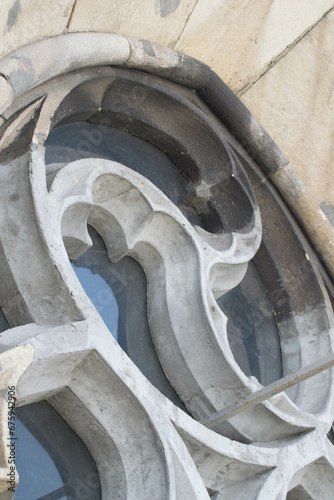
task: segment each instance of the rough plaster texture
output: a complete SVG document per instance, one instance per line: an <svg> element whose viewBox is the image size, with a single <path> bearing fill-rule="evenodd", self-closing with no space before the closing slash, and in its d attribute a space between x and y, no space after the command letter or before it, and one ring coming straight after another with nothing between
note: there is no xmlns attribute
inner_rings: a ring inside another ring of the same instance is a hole
<svg viewBox="0 0 334 500"><path fill-rule="evenodd" d="M128 0L120 2L118 1L108 1L99 0L92 2L89 0L77 0L73 14L69 26L69 31L99 31L129 35L139 38L147 39L173 48L196 3L196 0L184 0L180 1L166 0L156 1L158 0L132 1Z"/></svg>
<svg viewBox="0 0 334 500"><path fill-rule="evenodd" d="M58 34L63 32L67 25L71 12L74 0L61 0L57 1L53 0L3 0L1 4L0 31L0 57L25 44Z"/></svg>
<svg viewBox="0 0 334 500"><path fill-rule="evenodd" d="M211 2L204 0L199 0L175 48L201 60L210 65L231 88L236 92L253 82L265 71L271 62L321 18L325 12L334 6L333 0L322 0L317 2L299 0L292 2L288 0L276 0L265 2L234 0L225 1L215 0Z"/></svg>
<svg viewBox="0 0 334 500"><path fill-rule="evenodd" d="M334 131L333 109L334 105L333 94L334 64L333 56L334 48L333 30L334 26L334 12L331 12L309 33L280 61L251 88L243 95L242 100L265 127L269 129L272 136L277 143L285 152L294 165L301 178L318 204L324 201L334 204L333 165L334 155L332 144Z"/></svg>

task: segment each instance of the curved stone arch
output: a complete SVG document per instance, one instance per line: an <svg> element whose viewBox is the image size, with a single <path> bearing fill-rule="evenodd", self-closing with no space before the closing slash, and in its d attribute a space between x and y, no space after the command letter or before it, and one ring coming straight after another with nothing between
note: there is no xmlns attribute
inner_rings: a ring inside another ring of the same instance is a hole
<svg viewBox="0 0 334 500"><path fill-rule="evenodd" d="M50 101L53 108L58 105L60 110L59 113L63 120L66 115L62 110L62 106L66 110L66 104L62 104L67 101L71 95L71 87L67 87L67 97L63 98L60 98L60 105L56 104L58 103L57 97L55 101L51 96L44 101L38 100L33 104L30 107L26 108L28 114L26 118L34 119L34 117L37 113L35 120L37 120L35 132L33 141L37 143L36 149L32 153L31 159L34 166L34 173L31 179L36 179L40 175L45 177L45 168L43 158L43 149L42 145L38 145L42 137L42 144L44 140L51 125L50 120L48 120L44 107L50 112L50 108L49 101ZM40 190L39 185L32 182L32 188L36 190L36 196L40 203L43 198L42 206L36 208L41 212L41 221L43 216L49 209L48 207L49 201L45 192L41 199L40 194ZM207 241L212 243L214 245L218 245L218 247L222 245L226 248L226 245L231 244L233 248L233 241L230 240L231 236L227 233L222 237L211 237L205 233L201 233L205 236ZM208 196L205 192L209 190L208 184L210 187L210 182L202 181L202 185L204 182L204 187L201 185L194 190L194 195L192 195L192 203L196 206L203 195L202 193L204 190L204 196ZM241 153L235 153L229 143L224 144L223 142L225 150L227 153L226 159L230 161L233 165L233 158L240 163L237 155ZM234 420L237 426L243 428L242 432L247 440L248 439L246 429L249 426L243 422L243 418L237 417ZM285 412L287 403L284 395L277 399L275 405L277 409L274 408L275 413L278 411L280 406L285 407ZM203 112L197 110L200 108L199 106L195 107L192 103L186 102L187 108L192 108L192 112L194 116L198 115L203 117ZM287 419L291 422L298 423L294 420L297 414L294 408L290 405L289 411L290 415ZM253 208L253 223L255 226L259 226L258 215L256 217L256 212ZM207 410L203 412L203 407L201 410L197 408L198 415L202 417L207 415ZM263 436L263 427L261 427L257 433L255 439L259 439L262 434ZM323 376L326 381L326 386L328 387L330 383L330 379L328 379L328 374L324 374ZM102 88L105 89L109 80L103 77L103 83ZM329 412L331 406L327 400L327 396L325 396L325 406L326 404ZM310 425L306 420L302 425L302 429L306 428ZM211 118L210 118L212 126L217 131L217 126ZM133 79L133 77L138 84L138 77L130 75L128 78ZM47 224L43 230L47 235L49 230ZM318 395L318 392L312 394L312 405L314 402L314 397ZM252 201L251 192L248 190L248 199ZM148 76L143 79L149 83L151 77ZM94 106L98 107L99 103L99 99L94 102ZM323 336L327 336L327 329L324 329ZM67 281L66 272L63 276L63 280ZM227 344L223 350L228 351L228 345ZM325 353L326 352L328 346L324 344ZM184 99L181 95L180 102L184 102ZM113 77L117 76L117 72L113 72ZM153 85L156 90L157 87L153 80ZM242 179L242 172L239 167L239 171ZM264 406L270 406L270 403L265 403ZM53 120L57 120L57 112ZM9 139L9 131L7 134L7 142ZM284 413L280 412L280 416L283 417ZM216 307L213 301L212 308ZM250 420L256 421L252 416ZM9 148L14 146L9 143ZM249 386L249 382L246 381L246 385ZM271 425L268 421L268 429ZM220 295L219 294L218 290L216 290L216 294ZM91 83L89 81L88 84L80 84L83 85L87 85ZM72 110L72 104L71 106L67 106ZM79 85L79 92L82 87ZM239 237L239 241L243 241L240 238L240 234ZM58 244L60 244L60 240L58 238ZM225 277L226 275L226 265L225 267ZM220 290L224 292L224 287ZM61 313L62 317L64 317L64 313ZM232 169L232 172L236 172L237 171ZM234 284L238 283L235 279ZM232 179L235 174L232 173ZM236 268L235 266L233 272L235 272ZM70 300L73 301L73 295ZM273 410L272 406L269 411ZM10 131L10 127L6 130ZM209 411L213 411L212 407ZM251 411L252 415L255 411ZM237 372L239 367L236 367ZM252 223L247 224L251 226ZM256 386L252 389L255 390ZM160 81L158 85L161 85ZM206 119L204 116L204 122ZM18 117L17 120L21 120ZM57 210L56 206L54 210ZM223 211L220 209L220 213ZM236 238L233 235L232 238ZM218 312L218 318L220 316ZM259 409L255 410L259 412ZM14 140L14 145L15 143L15 137ZM236 169L235 165L233 168ZM215 283L213 286L216 287ZM176 102L178 99L176 97ZM234 243L237 241L235 239ZM242 161L245 163L245 160ZM215 268L218 270L218 267ZM62 308L59 309L62 311ZM204 173L205 175L205 168ZM80 104L80 98L79 101ZM298 329L297 332L298 335Z"/></svg>
<svg viewBox="0 0 334 500"><path fill-rule="evenodd" d="M158 75L197 90L203 99L216 113L249 152L251 156L256 158L263 171L278 188L284 198L301 223L325 263L332 279L334 275L332 246L328 245L323 233L333 236L333 229L328 221L324 221L318 209L307 194L306 189L288 160L245 106L235 97L233 93L208 66L192 58L150 42L117 35L98 33L80 33L63 35L30 45L4 58L0 66L2 103L0 109L1 114L10 106L14 99L29 89L61 73L71 71L79 67L89 67L95 65L116 64L138 69ZM42 56L45 52L49 55L47 62ZM67 53L67 58L63 59L62 53ZM312 218L316 220L317 224L312 224ZM28 76L22 79L24 72Z"/></svg>
<svg viewBox="0 0 334 500"><path fill-rule="evenodd" d="M287 354L284 361L286 373L312 361L312 357L305 356L306 350L298 347L292 357L288 347L286 351ZM318 411L321 405L317 404L314 404L315 398L320 397L320 393L313 394L312 398L312 402L311 406L308 404L305 405L305 396L309 392L312 382L304 382L299 388L299 396L297 395L294 397L298 398L298 404L304 405L307 411ZM324 328L322 337L323 339L322 344L322 348L319 343L319 348L321 352L326 353L330 348L330 344L324 337L326 336L326 332L330 326L331 319L330 316L330 312L325 312L322 316L321 309L325 310L325 302L322 296L322 291L320 291L319 302L319 311L318 315L324 318L323 323L327 321L327 327ZM311 279L314 274L311 263L307 260L307 256L305 256L305 253L309 252L303 244L298 251L300 251L299 259L303 259L302 264L308 279ZM272 284L270 284L271 289L268 289L268 293L271 297L273 301L273 305L276 310L275 299L278 304L277 313L275 309L275 312L279 317L280 313L280 309L279 304L282 300L279 295L277 296L276 292L278 291L277 288L272 290ZM300 318L297 318L296 324L297 328L293 325L291 320L289 325L287 325L288 330L288 334L282 331L282 337L287 337L287 345L289 342L290 335L289 331L291 328L296 330L294 334L297 337L301 332L302 334L301 328L298 328L298 323L300 323ZM323 381L324 379L323 387L330 385L329 372L322 375ZM312 289L318 288L317 277L313 282ZM293 315L294 305L293 303L289 311L288 309L288 314ZM313 309L315 305L311 305L306 303L305 309ZM180 61L181 67L186 59L190 65L190 61L186 58L182 59L181 57ZM259 182L264 183L267 179L262 175L260 178ZM152 67L148 68L151 72L160 74L157 68L154 72ZM290 236L293 240L293 231L296 231L296 228L292 228L292 234L290 231ZM299 294L298 290L294 289L293 292L294 295L298 296ZM278 160L279 156L277 152L273 156ZM269 253L273 246L272 242L269 247ZM278 278L281 279L282 278L282 274L278 273ZM321 395L322 401L326 400L326 396L322 397ZM43 136L43 129L38 132ZM176 80L180 79L177 75L174 79ZM287 284L288 286L292 283L288 280ZM304 289L304 285L302 285L298 288ZM138 62L137 68L140 68L140 63ZM329 316L327 320L325 320L325 315ZM306 319L305 322L308 323L310 319ZM302 386L305 390L301 391L300 390ZM240 110L237 110L236 114L237 116ZM278 212L276 211L274 217L276 217ZM302 338L301 343L306 341ZM287 214L285 214L284 217L288 218ZM170 79L174 75L169 75ZM115 73L112 73L112 76L115 76ZM283 343L284 349L286 343ZM219 111L214 108L217 113ZM322 403L322 405L326 405L326 403ZM270 201L265 202L270 204ZM296 251L293 248L292 251ZM196 64L194 63L191 61L192 64ZM261 132L262 136L264 134ZM317 329L319 327L316 325ZM311 352L308 350L309 354ZM196 87L196 84L193 85ZM279 258L281 259L281 255ZM274 242L275 245L275 239Z"/></svg>
<svg viewBox="0 0 334 500"><path fill-rule="evenodd" d="M84 56L83 66L90 66L92 62L92 52L104 41L106 50L96 64L110 64L106 52L119 43L120 49L113 61L116 64L122 64L126 66L147 71L187 85L198 90L199 94L209 96L205 102L215 102L214 111L221 111L220 106L215 100L213 89L219 83L207 67L182 55L154 46L154 60L152 60L152 52L145 50L146 45L141 41L127 40L123 37L116 37L109 35L79 35L68 35L36 44L21 50L1 62L0 67L2 73L8 78L7 83L1 80L4 90L3 96L8 98L4 106L10 105L14 92L18 100L3 116L10 118L17 105L19 110L26 98L25 91L40 84L51 76L57 76L60 71L72 71L80 65L81 48L77 48L78 53L70 51L70 57L63 63L43 68L37 59L39 51L49 47L58 64L56 48L61 51L66 47L70 47L74 41L84 41L88 44L93 42ZM45 262L45 250L48 259L52 256L51 261L56 263L56 267L49 270L50 281L59 281L62 299L66 304L65 309L61 308L56 318L46 300L38 315L40 297L35 297L27 287L20 296L25 298L20 305L14 303L12 311L21 310L16 324L27 323L33 319L43 324L83 320L82 307L84 303L92 317L96 317L94 310L82 296L72 286L73 280L67 276L66 269L58 266L59 261L55 254L62 247L61 232L58 227L55 235L57 240L54 250L45 249L45 242L48 232L46 226L42 232L37 218L36 231L34 241L38 243L42 256L40 260ZM43 160L43 126L36 135L32 131L34 147L32 153L17 159L16 165L19 169L32 160L33 170L24 180L25 187L33 191L32 211L37 210L50 212L44 187L35 182L39 174L45 175L45 168ZM317 420L304 415L291 404L284 395L261 406L260 411L275 413L280 419L289 421L291 435L295 434L314 426L322 426ZM41 99L30 106L28 97L27 107L21 122L22 127L30 123L35 124L42 115ZM6 123L2 147L6 154L15 149L15 134L11 125L18 126L14 121L9 120L9 129ZM249 412L252 414L235 419L231 422L246 435L250 421L259 416L256 412ZM321 418L329 421L331 417L332 397L325 397L325 404L320 408ZM240 151L235 143L228 161L240 161ZM276 149L273 155L272 163L285 161L282 154ZM29 70L26 82L18 80L19 71ZM261 428L252 436L256 439L261 439ZM239 116L238 101L232 100L236 107L235 117ZM322 349L331 348L330 335L328 335L329 344L324 345ZM331 385L331 375L325 382L326 388ZM260 163L265 155L263 151L259 153ZM327 336L330 325L328 320L325 333ZM30 313L34 309L37 315L32 318ZM266 135L264 142L272 146ZM40 91L36 87L37 97L41 98ZM127 49L130 45L132 49L131 56ZM87 239L83 238L84 243L90 245ZM262 131L253 123L254 129ZM67 235L73 238L73 231ZM28 142L23 148L29 149ZM78 239L82 241L82 231ZM206 235L209 241L213 241L211 237ZM253 164L250 170L256 170ZM46 99L45 104L53 99ZM256 383L251 390L256 390ZM86 218L83 213L83 223ZM253 162L248 158L249 164ZM323 427L324 430L328 422Z"/></svg>
<svg viewBox="0 0 334 500"><path fill-rule="evenodd" d="M149 316L153 338L165 371L175 389L195 417L201 418L218 409L219 405L233 403L237 392L244 391L245 395L254 389L234 361L223 335L226 324L224 317L217 309L211 291L213 281L217 289L235 286L240 272L240 280L245 272L242 258L247 260L252 247L248 247L246 255L242 256L242 248L232 239L231 247L220 252L209 246L207 239L202 240L193 228L147 180L123 166L103 160L80 160L61 169L51 186L51 198L58 201L65 191L69 197L64 202L63 214L73 204L79 204L78 210L89 219L90 214L79 208L81 204L88 208L89 204L94 218L94 205L112 215L121 227L121 232L108 249L109 256L117 260L124 255L134 256L143 266L149 281ZM244 438L260 440L265 432L272 436L282 435L304 431L314 425L310 419L306 418L291 408L288 416L266 402L262 412L259 407L255 410L260 426L253 435L254 422L252 414L246 419L243 415L232 420L236 432L241 432ZM280 427L276 417L273 429L271 411L287 423ZM198 276L195 281L189 278L193 267L198 268ZM259 232L256 227L248 238L252 241ZM217 379L227 381L228 387L216 383ZM192 332L193 341L189 344L188 331ZM77 228L77 221L71 219L72 224ZM178 290L178 298L175 303L175 291ZM98 232L103 232L99 227L94 225ZM184 272L188 279L184 283ZM210 371L205 370L210 363ZM70 234L69 227L65 234Z"/></svg>

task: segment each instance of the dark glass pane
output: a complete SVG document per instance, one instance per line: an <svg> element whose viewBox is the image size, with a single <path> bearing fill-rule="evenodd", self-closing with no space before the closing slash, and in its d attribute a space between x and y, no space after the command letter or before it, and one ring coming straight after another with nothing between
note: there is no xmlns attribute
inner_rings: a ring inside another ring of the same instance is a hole
<svg viewBox="0 0 334 500"><path fill-rule="evenodd" d="M332 444L334 444L334 438L333 425L327 435L327 437Z"/></svg>
<svg viewBox="0 0 334 500"><path fill-rule="evenodd" d="M113 335L123 349L142 372L151 382L157 388L177 405L185 410L185 408L167 379L161 366L153 344L148 323L147 312L147 286L146 277L140 265L133 258L125 257L115 264L109 260L106 247L102 238L93 228L89 227L89 233L94 245L78 259L71 264L85 290Z"/></svg>
<svg viewBox="0 0 334 500"><path fill-rule="evenodd" d="M0 332L3 332L10 328L10 327L4 314L0 306Z"/></svg>
<svg viewBox="0 0 334 500"><path fill-rule="evenodd" d="M250 263L245 277L238 286L220 298L217 302L228 319L227 326L227 331L231 349L236 361L247 376L254 375L263 385L267 385L282 377L282 361L279 334L272 309L264 288L253 263Z"/></svg>
<svg viewBox="0 0 334 500"><path fill-rule="evenodd" d="M191 223L202 226L202 222L194 209L183 205L183 200L187 192L184 179L175 165L165 154L144 140L135 137L127 132L109 127L83 122L78 123L72 123L58 127L52 130L45 144L45 159L49 181L60 168L69 162L84 158L100 158L112 160L123 164L146 177L162 191L181 211L187 217Z"/></svg>
<svg viewBox="0 0 334 500"><path fill-rule="evenodd" d="M95 462L84 444L70 427L49 403L43 401L16 409L16 465L19 476L19 483L15 496L15 500L53 500L81 498L84 489L86 500L101 500L101 491L99 477ZM89 484L86 483L89 476Z"/></svg>
<svg viewBox="0 0 334 500"><path fill-rule="evenodd" d="M288 492L286 499L287 500L313 500L313 499L301 485L298 485L298 486Z"/></svg>

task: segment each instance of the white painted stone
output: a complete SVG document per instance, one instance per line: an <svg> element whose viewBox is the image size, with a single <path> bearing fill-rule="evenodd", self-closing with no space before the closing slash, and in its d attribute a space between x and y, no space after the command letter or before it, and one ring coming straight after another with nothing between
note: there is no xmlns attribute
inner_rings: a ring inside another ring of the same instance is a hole
<svg viewBox="0 0 334 500"><path fill-rule="evenodd" d="M149 0L134 1L130 0L119 1L87 0L78 0L69 27L69 31L91 31L115 33L132 36L160 43L166 46L173 47L181 33L186 22L194 7L196 0L169 1Z"/></svg>
<svg viewBox="0 0 334 500"><path fill-rule="evenodd" d="M333 36L334 22L334 11L328 15L283 58L242 96L243 101L286 154L294 166L311 195L319 205L323 200L334 204L333 164L334 160L333 140L334 134L334 96L333 91L334 69L334 40Z"/></svg>
<svg viewBox="0 0 334 500"><path fill-rule="evenodd" d="M187 54L197 58L210 65L229 86L236 92L257 79L274 59L299 38L323 16L325 12L334 6L333 0L320 0L316 2L312 0L276 0L268 2L259 2L240 0L214 1L199 0L175 48Z"/></svg>
<svg viewBox="0 0 334 500"><path fill-rule="evenodd" d="M1 4L0 29L1 36L0 47L0 57L5 55L23 45L37 41L47 37L54 36L63 32L67 25L71 12L74 0L33 0L3 0Z"/></svg>

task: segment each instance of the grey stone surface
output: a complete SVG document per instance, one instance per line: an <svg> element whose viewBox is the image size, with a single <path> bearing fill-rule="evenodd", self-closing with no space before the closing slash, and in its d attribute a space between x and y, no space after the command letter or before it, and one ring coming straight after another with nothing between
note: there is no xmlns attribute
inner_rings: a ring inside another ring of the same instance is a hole
<svg viewBox="0 0 334 500"><path fill-rule="evenodd" d="M0 45L0 58L21 46L40 40L46 37L54 36L62 33L67 26L74 0L60 0L56 2L52 0L35 0L32 2L29 0L4 0L1 5L2 9L2 15L0 21L1 42Z"/></svg>
<svg viewBox="0 0 334 500"><path fill-rule="evenodd" d="M88 158L55 167L47 186L44 142L53 123L50 117L61 103L66 111L64 102L74 86L83 81L75 74L72 81L65 78L57 96L51 95L37 105L38 113L29 108L5 123L1 173L4 207L1 213L2 235L6 235L2 251L4 276L2 296L6 312L16 327L0 334L1 350L10 357L17 344L34 347L34 360L19 381L19 405L47 398L85 442L97 462L104 496L128 500L165 499L207 500L210 496L258 500L285 499L287 492L300 484L315 497L330 498L334 459L333 447L325 435L332 421L331 372L321 382L321 392L317 380L295 397L302 400L299 408L286 394L277 396L253 409L233 418L226 427L217 430L237 439L230 439L203 426L193 418L207 414L257 390L260 383L244 374L234 359L226 336L226 318L217 307L215 298L231 289L243 278L248 263L259 247L261 235L260 215L246 181L242 185L246 197L229 177L242 176L237 149L229 149L234 140L216 125L212 127L219 138L230 137L227 157L233 166L230 171L228 161L219 167L221 195L226 180L236 189L246 213L244 224L226 234L212 234L201 228L195 229L166 196L141 174L112 161ZM152 385L117 344L81 287L69 263L68 253L74 258L90 245L86 221L98 229L104 239L111 259L118 260L124 255L135 257L142 265L148 277L148 302L150 326L158 354L167 376L192 413L192 417L175 406ZM65 62L51 69L34 59L40 53L42 43L19 54L22 59L8 58L2 69L20 95L58 73L91 65L101 37L86 55L74 50ZM314 343L321 352L332 348L332 322L324 311L312 311L316 320L301 311L292 325L286 324L285 349L294 353L294 364L300 355L302 361L314 356ZM190 195L205 207L217 187L202 178ZM117 84L132 81L111 76L115 94L101 94L106 111L117 115L113 96L122 96ZM69 48L72 40L83 40L87 46L94 37L83 35L50 42L49 47ZM122 64L129 60L127 41L117 38L120 43L112 59ZM196 121L206 107L194 98L184 107ZM172 101L175 108L189 96L188 89ZM140 44L147 57L152 57L153 46ZM176 56L175 62L167 63L167 73L183 61ZM91 112L103 101L88 101ZM172 138L178 123L174 120L174 128L164 129ZM306 467L317 472L305 478L303 472ZM103 53L97 64L106 64L107 54ZM26 142L17 149L21 133ZM156 120L151 130L159 130L160 123ZM146 101L145 114L154 103ZM27 81L21 79L21 71L27 72ZM248 442L259 441L250 446L236 440ZM151 77L144 74L145 86ZM318 460L325 456L326 467ZM31 49L34 57L25 59ZM115 48L113 36L109 48ZM153 116L146 114L146 124ZM209 180L215 176L209 169ZM158 63L150 67L158 71Z"/></svg>
<svg viewBox="0 0 334 500"><path fill-rule="evenodd" d="M9 500L13 498L15 489L18 481L18 475L14 468L14 479L10 482L8 481L13 471L12 458L15 457L15 445L14 450L7 444L12 443L9 425L14 419L14 429L15 427L15 419L10 418L15 412L15 401L17 397L17 384L19 379L33 360L33 349L31 345L23 345L0 354L0 416L1 426L0 449L0 498L4 500ZM9 490L10 487L14 489Z"/></svg>
<svg viewBox="0 0 334 500"><path fill-rule="evenodd" d="M102 0L96 0L94 3L89 0L78 0L75 7L69 26L69 30L73 32L83 31L117 33L124 35L131 35L140 39L151 40L173 48L183 29L196 3L196 0L142 0L139 2L134 2L130 0L106 2Z"/></svg>
<svg viewBox="0 0 334 500"><path fill-rule="evenodd" d="M314 202L318 204L325 200L334 204L334 190L332 180L332 170L333 158L332 139L334 130L332 81L334 73L332 62L334 43L332 35L334 22L334 13L333 8L310 32L305 35L295 47L291 50L264 75L242 96L242 100L271 135L278 145L286 154L306 186Z"/></svg>
<svg viewBox="0 0 334 500"><path fill-rule="evenodd" d="M180 3L180 0L160 0L160 13L162 17L164 17L174 12L178 7Z"/></svg>
<svg viewBox="0 0 334 500"><path fill-rule="evenodd" d="M20 0L15 0L15 1L8 13L7 22L7 29L9 32L16 23L18 18L18 17L21 12L21 9Z"/></svg>
<svg viewBox="0 0 334 500"><path fill-rule="evenodd" d="M323 211L334 228L334 206L330 203L325 201L321 203L320 206Z"/></svg>
<svg viewBox="0 0 334 500"><path fill-rule="evenodd" d="M5 77L2 75L0 75L0 93L1 97L0 106L0 113L1 113L12 103L14 96L14 91L12 87Z"/></svg>
<svg viewBox="0 0 334 500"><path fill-rule="evenodd" d="M4 75L11 85L17 98L29 89L57 75L80 68L95 65L102 65L109 64L111 60L116 65L122 65L128 58L130 53L129 44L125 38L117 35L95 34L73 34L49 39L42 43L37 43L19 50L13 55L2 59L0 63L0 74ZM1 100L1 110L4 109L9 100L7 89ZM67 58L62 57L64 53L68 54ZM73 44L75 39L78 43ZM75 47L74 51L70 49Z"/></svg>
<svg viewBox="0 0 334 500"><path fill-rule="evenodd" d="M292 4L287 0L275 0L268 2L254 3L248 0L244 1L216 1L199 0L186 26L174 48L200 59L212 67L236 93L259 78L285 49L292 46L313 26L321 19L325 12L330 10L333 6L332 0L321 0L317 2L297 0Z"/></svg>

